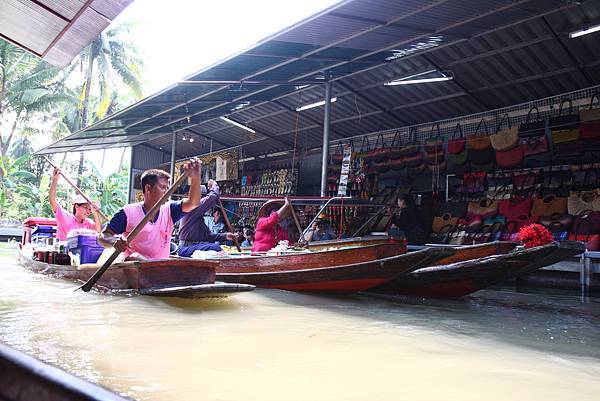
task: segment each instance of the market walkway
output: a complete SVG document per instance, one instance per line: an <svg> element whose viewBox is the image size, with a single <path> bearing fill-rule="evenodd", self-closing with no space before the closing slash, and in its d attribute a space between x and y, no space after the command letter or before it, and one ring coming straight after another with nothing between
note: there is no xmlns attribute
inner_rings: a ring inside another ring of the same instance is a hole
<svg viewBox="0 0 600 401"><path fill-rule="evenodd" d="M116 390L141 400L376 400L505 400L514 398L530 400L597 400L600 388L600 299L582 305L577 297L524 294L501 290L481 292L469 299L460 301L411 301L393 302L363 297L325 297L264 290L243 294L225 302L171 301L144 297L104 296L73 291L76 285L25 272L15 265L11 252L0 251L0 282L3 288L0 303L0 341Z"/></svg>

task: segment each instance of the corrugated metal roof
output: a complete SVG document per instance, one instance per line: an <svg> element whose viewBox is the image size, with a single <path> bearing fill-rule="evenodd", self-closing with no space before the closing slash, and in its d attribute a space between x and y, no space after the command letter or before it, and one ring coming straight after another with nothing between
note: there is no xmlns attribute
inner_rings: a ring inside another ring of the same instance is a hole
<svg viewBox="0 0 600 401"><path fill-rule="evenodd" d="M244 145L244 156L253 156L286 150L315 148L321 145L323 106L296 113L298 106L322 100L324 95L323 79L326 72L331 76L333 94L338 100L331 106L331 140L492 110L600 84L600 48L597 44L600 33L570 40L567 34L600 17L600 0L577 2L561 0L405 0L346 0L261 42L255 46L192 75L187 79L45 149L41 153L67 149L74 151L100 146L128 146L145 141L154 148L170 147L172 134L193 135L199 139L178 147L177 156L181 157L210 152L210 140L214 151ZM390 80L433 69L451 72L455 79L447 82L404 86L384 86ZM219 116L226 116L255 130L256 135L221 120Z"/></svg>
<svg viewBox="0 0 600 401"><path fill-rule="evenodd" d="M0 5L0 37L42 58L50 63L59 67L64 67L88 44L99 35L122 10L134 0L37 0L33 1L23 0L1 0Z"/></svg>

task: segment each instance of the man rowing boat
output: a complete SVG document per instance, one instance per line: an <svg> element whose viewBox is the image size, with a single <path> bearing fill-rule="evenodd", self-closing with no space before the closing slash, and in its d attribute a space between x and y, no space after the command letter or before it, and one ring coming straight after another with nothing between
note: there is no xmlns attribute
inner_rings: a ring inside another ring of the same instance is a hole
<svg viewBox="0 0 600 401"><path fill-rule="evenodd" d="M114 215L99 237L98 242L106 248L113 247L122 252L127 260L151 260L169 258L170 242L174 224L182 218L184 214L190 212L199 206L201 195L200 180L201 162L195 158L184 164L184 170L189 171L189 176L191 181L189 197L179 201L169 202L161 206L159 211L153 219L147 223L130 244L125 237L142 221L146 214L162 196L168 191L170 175L163 170L153 169L145 171L141 177L143 196L143 202L126 205Z"/></svg>

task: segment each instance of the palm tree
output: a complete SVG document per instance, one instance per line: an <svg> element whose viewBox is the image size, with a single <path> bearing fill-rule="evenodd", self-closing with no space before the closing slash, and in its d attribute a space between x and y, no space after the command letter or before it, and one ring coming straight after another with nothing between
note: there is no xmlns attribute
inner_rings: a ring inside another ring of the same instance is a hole
<svg viewBox="0 0 600 401"><path fill-rule="evenodd" d="M0 39L0 156L5 157L17 132L27 133L32 131L32 121L55 112L67 104L75 105L77 98L63 92L66 77L64 73L22 50Z"/></svg>
<svg viewBox="0 0 600 401"><path fill-rule="evenodd" d="M78 108L79 114L79 128L83 128L118 108L118 98L116 94L116 76L129 89L135 100L142 97L141 80L141 69L143 65L142 59L136 47L126 39L131 27L129 24L121 24L101 34L76 57L72 64L79 66L80 71L84 78L83 83L80 88L80 100ZM84 155L81 151L78 172L78 177L82 174L84 163Z"/></svg>

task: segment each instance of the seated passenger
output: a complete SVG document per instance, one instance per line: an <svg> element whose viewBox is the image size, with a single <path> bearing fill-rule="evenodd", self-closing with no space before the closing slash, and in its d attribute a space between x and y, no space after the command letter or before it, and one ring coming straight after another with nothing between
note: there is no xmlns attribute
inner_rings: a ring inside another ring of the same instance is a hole
<svg viewBox="0 0 600 401"><path fill-rule="evenodd" d="M208 185L208 192L207 196L203 196L200 202L200 206L184 216L181 222L179 232L179 243L178 256L191 257L195 250L206 251L210 250L217 251L221 251L220 242L224 242L228 240L233 240L233 233L213 233L206 224L203 217L205 212L211 209L218 203L220 196L220 190L218 184L213 180L209 180Z"/></svg>
<svg viewBox="0 0 600 401"><path fill-rule="evenodd" d="M213 211L211 216L204 217L206 225L210 231L214 234L218 234L223 232L225 228L225 225L223 221L222 212L220 208L216 207Z"/></svg>
<svg viewBox="0 0 600 401"><path fill-rule="evenodd" d="M306 233L305 238L307 242L331 240L335 238L335 235L333 231L326 221L322 220L316 220L312 226L310 230Z"/></svg>
<svg viewBox="0 0 600 401"><path fill-rule="evenodd" d="M184 164L184 170L188 171L191 183L190 197L181 201L169 202L161 206L158 213L147 223L133 240L129 241L126 237L144 218L147 213L163 196L169 188L170 175L163 170L153 169L145 171L142 175L141 180L143 195L143 202L126 205L116 213L98 238L98 242L106 248L113 246L124 254L127 260L151 260L169 258L171 236L174 225L184 214L190 212L198 207L200 203L200 184L201 162L195 158Z"/></svg>
<svg viewBox="0 0 600 401"><path fill-rule="evenodd" d="M245 232L245 239L242 243L241 246L245 247L249 247L253 246L254 242L254 231L249 229L246 229Z"/></svg>

